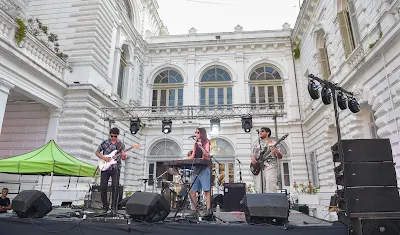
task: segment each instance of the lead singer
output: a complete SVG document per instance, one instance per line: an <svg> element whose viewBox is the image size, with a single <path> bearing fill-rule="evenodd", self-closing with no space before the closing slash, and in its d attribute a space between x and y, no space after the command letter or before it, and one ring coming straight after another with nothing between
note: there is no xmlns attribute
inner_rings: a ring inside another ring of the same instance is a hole
<svg viewBox="0 0 400 235"><path fill-rule="evenodd" d="M211 203L211 196L210 192L211 188L211 166L204 168L194 166L193 170L194 174L201 170L196 180L193 184L192 188L190 192L190 195L193 201L194 205L192 205L192 210L195 210L195 205L197 205L196 192L203 190L206 198L207 212L208 214L211 213L210 207ZM197 128L195 133L196 141L194 147L193 152L189 159L200 158L207 159L205 160L210 160L209 151L210 153L210 142L207 138L207 131L203 128ZM196 175L192 176L192 181L194 181Z"/></svg>

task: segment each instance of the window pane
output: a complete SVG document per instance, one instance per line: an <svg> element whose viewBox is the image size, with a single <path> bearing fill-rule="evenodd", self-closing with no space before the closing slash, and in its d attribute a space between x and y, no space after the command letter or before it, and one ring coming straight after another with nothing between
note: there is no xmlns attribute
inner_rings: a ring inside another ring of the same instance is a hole
<svg viewBox="0 0 400 235"><path fill-rule="evenodd" d="M169 92L169 106L171 107L175 106L175 89L170 89Z"/></svg>
<svg viewBox="0 0 400 235"><path fill-rule="evenodd" d="M166 106L167 104L166 99L167 101L167 97L166 94L167 96L167 91L165 90L161 90L160 105L161 106Z"/></svg>
<svg viewBox="0 0 400 235"><path fill-rule="evenodd" d="M273 103L275 102L274 87L272 86L268 86L268 103Z"/></svg>
<svg viewBox="0 0 400 235"><path fill-rule="evenodd" d="M200 100L200 105L206 105L206 92L205 88L201 88L200 93L200 97L201 95Z"/></svg>
<svg viewBox="0 0 400 235"><path fill-rule="evenodd" d="M278 97L278 101L279 103L283 103L284 102L283 91L283 90L282 86L278 86L277 89ZM284 108L284 104L283 104L279 107L281 108Z"/></svg>
<svg viewBox="0 0 400 235"><path fill-rule="evenodd" d="M232 104L232 88L230 87L228 88L227 89L227 104L230 105ZM231 110L231 107L226 108L229 110Z"/></svg>
<svg viewBox="0 0 400 235"><path fill-rule="evenodd" d="M259 102L257 103L266 103L265 96L265 87L263 86L258 86L258 94Z"/></svg>
<svg viewBox="0 0 400 235"><path fill-rule="evenodd" d="M117 89L117 93L120 98L122 98L123 87L124 79L124 72L125 68L122 64L121 62L119 70L119 75Z"/></svg>
<svg viewBox="0 0 400 235"><path fill-rule="evenodd" d="M222 104L220 105L224 104L224 88L218 88L218 104Z"/></svg>
<svg viewBox="0 0 400 235"><path fill-rule="evenodd" d="M158 91L159 90L153 90L152 102L152 106L154 107L158 106L157 105Z"/></svg>
<svg viewBox="0 0 400 235"><path fill-rule="evenodd" d="M183 106L183 89L178 89L178 106L181 106L179 107Z"/></svg>
<svg viewBox="0 0 400 235"><path fill-rule="evenodd" d="M234 165L233 163L229 163L228 165L229 169L229 183L234 183Z"/></svg>
<svg viewBox="0 0 400 235"><path fill-rule="evenodd" d="M289 164L287 163L283 163L284 180L284 185L286 186L290 186L290 179L289 168Z"/></svg>
<svg viewBox="0 0 400 235"><path fill-rule="evenodd" d="M208 89L209 93L209 100L208 104L211 106L215 105L215 90L214 88L210 88Z"/></svg>
<svg viewBox="0 0 400 235"><path fill-rule="evenodd" d="M250 103L254 103L255 105L256 101L256 95L255 88L256 87L252 86L250 88Z"/></svg>

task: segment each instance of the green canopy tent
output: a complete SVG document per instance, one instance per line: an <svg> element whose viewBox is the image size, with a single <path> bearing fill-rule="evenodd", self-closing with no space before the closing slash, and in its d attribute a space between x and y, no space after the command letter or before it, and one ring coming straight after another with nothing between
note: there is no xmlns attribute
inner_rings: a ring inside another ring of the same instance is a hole
<svg viewBox="0 0 400 235"><path fill-rule="evenodd" d="M37 149L27 153L17 156L0 160L0 173L23 174L27 174L31 175L36 174L46 175L51 174L49 196L50 198L53 180L53 176L65 176L88 177L94 177L97 171L97 167L86 163L75 158L65 152L57 146L54 140L50 140L47 144ZM42 179L42 185L43 183L43 177Z"/></svg>

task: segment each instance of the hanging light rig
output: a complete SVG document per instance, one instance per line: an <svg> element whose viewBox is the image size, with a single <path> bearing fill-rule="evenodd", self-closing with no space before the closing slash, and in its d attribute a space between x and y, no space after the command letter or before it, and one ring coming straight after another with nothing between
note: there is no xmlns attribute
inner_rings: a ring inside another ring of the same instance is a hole
<svg viewBox="0 0 400 235"><path fill-rule="evenodd" d="M338 86L337 85L326 80L323 80L311 74L309 76L310 79L308 85L308 92L312 99L316 100L321 97L322 101L326 106L332 103L332 99L337 102L337 104L342 111L348 108L351 112L356 113L360 112L360 107L352 92L349 92ZM321 89L321 92L318 91ZM334 98L333 96L337 96Z"/></svg>

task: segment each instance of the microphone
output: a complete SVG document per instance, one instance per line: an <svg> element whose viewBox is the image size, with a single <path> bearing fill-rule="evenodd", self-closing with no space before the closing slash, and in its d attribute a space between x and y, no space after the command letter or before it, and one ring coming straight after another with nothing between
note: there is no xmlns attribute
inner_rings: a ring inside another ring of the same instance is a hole
<svg viewBox="0 0 400 235"><path fill-rule="evenodd" d="M235 159L237 160L240 165L241 163L242 162L238 159Z"/></svg>
<svg viewBox="0 0 400 235"><path fill-rule="evenodd" d="M191 136L187 137L189 138L195 138L197 136L193 135Z"/></svg>

